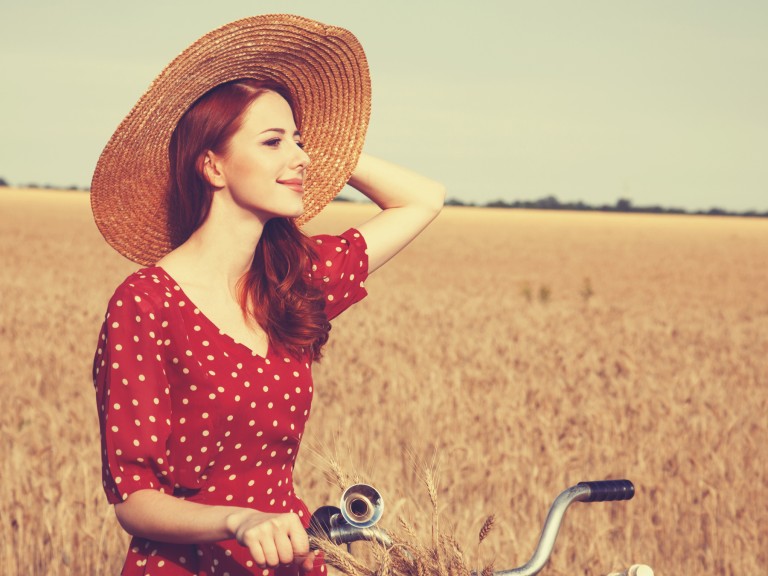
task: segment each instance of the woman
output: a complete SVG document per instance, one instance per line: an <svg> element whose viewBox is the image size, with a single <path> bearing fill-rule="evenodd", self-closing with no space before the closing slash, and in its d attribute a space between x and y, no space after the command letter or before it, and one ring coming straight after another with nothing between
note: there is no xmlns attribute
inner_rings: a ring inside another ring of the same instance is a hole
<svg viewBox="0 0 768 576"><path fill-rule="evenodd" d="M350 32L294 16L272 15L241 20L211 32L192 45L164 70L118 129L99 160L92 185L93 213L103 235L120 253L145 266L124 280L109 302L93 366L101 428L104 488L122 526L133 536L122 574L252 574L258 567L268 574L324 573L323 561L308 550L308 509L293 491L292 471L312 398L311 363L319 359L330 328L328 321L365 296L364 279L412 240L440 212L444 189L431 180L360 153L367 123L370 93L367 66L362 50ZM305 237L296 226L319 211L347 182L382 208L377 216L340 236Z"/></svg>

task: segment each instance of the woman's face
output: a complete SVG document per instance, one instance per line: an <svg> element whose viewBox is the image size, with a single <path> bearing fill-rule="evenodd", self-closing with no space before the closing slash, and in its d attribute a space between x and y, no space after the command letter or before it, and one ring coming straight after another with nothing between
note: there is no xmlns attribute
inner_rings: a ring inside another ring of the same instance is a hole
<svg viewBox="0 0 768 576"><path fill-rule="evenodd" d="M309 162L309 158L302 148L301 137L296 127L290 106L286 100L277 93L269 91L261 95L253 102L245 113L241 127L232 137L224 154L220 155L210 152L205 161L206 173L212 184L219 188L214 194L227 196L238 206L258 215L264 222L273 217L296 217L303 213L303 182L305 169Z"/></svg>

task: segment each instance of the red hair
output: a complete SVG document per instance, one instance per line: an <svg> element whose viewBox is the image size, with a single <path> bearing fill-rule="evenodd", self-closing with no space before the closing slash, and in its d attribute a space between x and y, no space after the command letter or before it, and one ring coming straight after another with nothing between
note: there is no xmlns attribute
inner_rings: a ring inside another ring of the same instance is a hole
<svg viewBox="0 0 768 576"><path fill-rule="evenodd" d="M296 357L308 352L314 360L320 359L322 346L327 342L330 328L325 312L322 292L308 277L315 257L314 243L300 231L292 218L272 218L265 225L255 251L251 268L238 283L238 299L244 318L252 318L265 330L271 347ZM203 162L207 151L224 154L230 140L240 127L246 110L258 97L267 92L277 92L293 106L289 93L280 85L268 82L245 79L222 84L202 96L184 115L177 125L169 144L170 178L168 205L173 246L181 245L207 218L215 189L204 175Z"/></svg>

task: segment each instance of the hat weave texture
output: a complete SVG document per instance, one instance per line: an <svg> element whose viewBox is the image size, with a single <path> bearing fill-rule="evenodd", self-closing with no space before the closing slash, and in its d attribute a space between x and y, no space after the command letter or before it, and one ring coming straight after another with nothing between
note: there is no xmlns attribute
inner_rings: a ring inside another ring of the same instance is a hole
<svg viewBox="0 0 768 576"><path fill-rule="evenodd" d="M291 94L297 121L310 162L305 174L304 213L296 221L300 225L312 218L337 195L352 174L361 153L370 114L371 89L367 60L360 44L350 31L294 15L276 14L244 18L213 30L196 41L172 61L153 82L115 132L100 156L91 184L91 205L97 226L109 244L128 259L146 266L152 265L173 249L166 198L170 181L168 151L171 136L179 120L197 99L220 84L239 79L269 80L283 85Z"/></svg>

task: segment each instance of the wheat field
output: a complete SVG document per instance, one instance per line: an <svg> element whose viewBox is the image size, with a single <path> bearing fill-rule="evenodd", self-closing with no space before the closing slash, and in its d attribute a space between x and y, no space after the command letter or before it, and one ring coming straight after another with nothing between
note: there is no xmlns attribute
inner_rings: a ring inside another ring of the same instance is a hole
<svg viewBox="0 0 768 576"><path fill-rule="evenodd" d="M447 208L429 230L368 281L369 297L335 321L324 359L315 369L315 403L296 472L297 490L311 508L339 501L340 489L328 479L329 454L347 471L378 486L387 501L383 525L394 528L405 518L420 538L429 539L433 524L423 465L434 466L441 530L453 533L473 565L512 568L529 560L549 504L562 489L583 480L630 478L638 490L632 502L577 504L568 512L546 575L603 575L639 562L651 565L658 574L762 574L768 555L768 220L729 218ZM0 502L0 574L117 574L127 543L101 490L98 427L89 366L106 305L115 287L137 267L108 248L92 222L87 193L0 189L0 317L1 467ZM336 202L309 224L308 231L340 232L372 215L371 206ZM490 513L496 524L479 547L477 534Z"/></svg>

